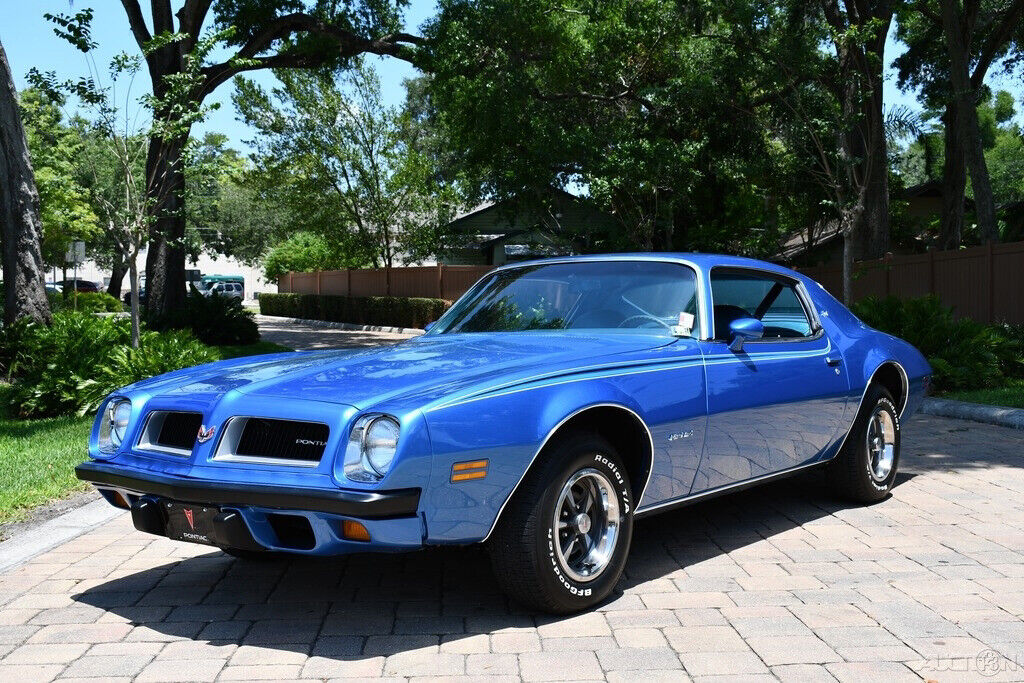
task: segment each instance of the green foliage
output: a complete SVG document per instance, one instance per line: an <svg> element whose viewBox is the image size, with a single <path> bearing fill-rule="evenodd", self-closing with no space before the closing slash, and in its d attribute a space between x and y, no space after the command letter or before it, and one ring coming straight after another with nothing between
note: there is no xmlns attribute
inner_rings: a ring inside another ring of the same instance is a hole
<svg viewBox="0 0 1024 683"><path fill-rule="evenodd" d="M596 244L583 243L582 250L693 248L763 256L776 252L780 235L820 221L824 208L813 168L817 152L810 149L806 127L794 125L796 108L774 111L781 91L801 82L799 112L809 120L833 123L830 94L815 81L827 71L821 48L826 39L818 15L790 16L779 5L759 3L679 2L672 0L574 0L553 4L546 0L481 3L470 0L443 0L438 17L425 28L431 42L429 96L437 112L436 125L451 151L443 160L471 198L520 196L554 187L585 186L594 200L619 220L618 229Z"/></svg>
<svg viewBox="0 0 1024 683"><path fill-rule="evenodd" d="M214 354L189 336L179 334L172 337L152 332L142 334L139 351L130 353L130 321L123 317L103 317L82 313L61 312L54 315L53 324L49 327L25 321L21 321L0 331L0 368L12 383L11 404L21 417L37 417L86 413L95 408L98 399L122 384L111 384L126 378L126 384L143 378L139 373L159 374L216 358Z"/></svg>
<svg viewBox="0 0 1024 683"><path fill-rule="evenodd" d="M356 324L420 328L438 319L450 306L449 302L439 299L403 297L354 297L281 293L277 294L265 293L259 299L261 314Z"/></svg>
<svg viewBox="0 0 1024 683"><path fill-rule="evenodd" d="M75 310L87 313L99 313L103 312L116 313L123 312L124 308L121 301L106 292L80 292L76 295L70 292L66 296L62 294L50 295L51 311L64 310L70 311Z"/></svg>
<svg viewBox="0 0 1024 683"><path fill-rule="evenodd" d="M319 270L338 270L349 267L350 260L336 249L326 238L318 234L306 232L298 232L271 249L263 260L264 276L271 281L289 272L311 272Z"/></svg>
<svg viewBox="0 0 1024 683"><path fill-rule="evenodd" d="M419 128L401 111L384 103L375 70L357 62L341 78L330 72L275 71L281 85L268 92L252 80L237 79L234 101L242 120L257 130L255 168L244 175L248 184L271 196L289 211L291 234L301 231L319 234L346 267L391 265L397 258L415 262L437 251L436 233L452 214L446 187L439 182L419 142Z"/></svg>
<svg viewBox="0 0 1024 683"><path fill-rule="evenodd" d="M179 330L161 333L146 332L141 336L139 349L125 345L116 346L110 350L105 363L96 369L92 376L78 383L78 414L95 410L103 398L115 390L147 378L182 368L208 363L218 359L217 352L201 343L189 331Z"/></svg>
<svg viewBox="0 0 1024 683"><path fill-rule="evenodd" d="M1008 328L981 324L966 318L955 319L951 308L945 307L936 296L928 296L917 299L903 300L890 296L885 298L869 297L852 306L853 312L870 326L908 341L924 354L933 368L933 386L939 391L963 390L997 386L1002 382L1007 371L1020 372L1020 368L1014 369L1014 358L1019 362L1022 345L1020 330L1016 329L1016 341L1007 335Z"/></svg>
<svg viewBox="0 0 1024 683"><path fill-rule="evenodd" d="M206 297L194 291L187 297L185 306L171 311L163 316L150 319L148 323L151 329L162 330L188 330L203 343L210 345L249 345L259 341L259 331L252 312L245 309L239 299L213 295Z"/></svg>
<svg viewBox="0 0 1024 683"><path fill-rule="evenodd" d="M88 194L76 172L76 163L84 145L80 130L65 123L60 110L63 102L58 95L33 87L20 92L19 102L40 200L40 217L43 227L42 256L47 265L63 264L65 253L73 240L92 240L99 232L98 219L89 200Z"/></svg>

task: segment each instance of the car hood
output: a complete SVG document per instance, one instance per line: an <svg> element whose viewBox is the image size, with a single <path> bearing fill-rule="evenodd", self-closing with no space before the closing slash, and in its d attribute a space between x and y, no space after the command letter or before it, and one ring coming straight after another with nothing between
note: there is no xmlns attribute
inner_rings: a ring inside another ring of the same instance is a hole
<svg viewBox="0 0 1024 683"><path fill-rule="evenodd" d="M676 341L663 335L636 333L616 333L593 335L579 333L523 332L437 335L418 337L395 345L364 350L317 351L274 355L211 364L155 378L134 386L152 395L206 397L212 399L229 392L283 399L302 399L344 404L364 409L400 395L405 400L421 394L426 401L476 384L485 389L610 361L613 357L663 346Z"/></svg>

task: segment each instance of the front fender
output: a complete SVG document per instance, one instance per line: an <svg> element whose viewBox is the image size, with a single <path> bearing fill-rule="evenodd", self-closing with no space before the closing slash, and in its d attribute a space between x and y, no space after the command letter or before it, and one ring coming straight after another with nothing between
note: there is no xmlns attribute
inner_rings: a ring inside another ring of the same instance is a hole
<svg viewBox="0 0 1024 683"><path fill-rule="evenodd" d="M427 542L434 544L469 543L484 540L489 534L500 512L551 434L567 419L587 408L602 405L622 406L643 417L640 406L624 391L609 380L586 380L519 389L437 407L425 413L433 454L430 481L423 494L422 503L428 535ZM486 477L476 480L452 482L453 467L456 463L488 460Z"/></svg>

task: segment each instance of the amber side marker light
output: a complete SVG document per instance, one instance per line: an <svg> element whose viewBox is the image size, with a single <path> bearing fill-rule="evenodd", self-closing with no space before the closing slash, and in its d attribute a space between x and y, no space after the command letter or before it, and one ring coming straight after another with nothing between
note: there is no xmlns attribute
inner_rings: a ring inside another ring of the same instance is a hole
<svg viewBox="0 0 1024 683"><path fill-rule="evenodd" d="M371 540L368 530L361 523L351 520L343 520L342 525L342 534L345 539L354 541L367 542Z"/></svg>
<svg viewBox="0 0 1024 683"><path fill-rule="evenodd" d="M451 481L455 482L485 478L487 475L488 459L454 463L452 469Z"/></svg>

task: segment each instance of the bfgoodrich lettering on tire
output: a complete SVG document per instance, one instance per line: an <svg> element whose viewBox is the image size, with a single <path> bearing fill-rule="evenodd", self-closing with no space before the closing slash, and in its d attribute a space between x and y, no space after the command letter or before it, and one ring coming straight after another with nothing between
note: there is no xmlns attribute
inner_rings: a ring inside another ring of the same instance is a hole
<svg viewBox="0 0 1024 683"><path fill-rule="evenodd" d="M554 613L569 613L584 609L604 599L613 589L623 570L630 546L634 503L627 473L619 456L608 442L594 434L575 432L563 435L549 445L524 480L499 521L488 547L496 579L512 598L530 607Z"/></svg>
<svg viewBox="0 0 1024 683"><path fill-rule="evenodd" d="M890 394L882 387L874 385L868 388L859 414L841 452L837 455L833 465L834 482L840 494L856 502L867 503L879 501L886 497L894 484L898 468L900 452L900 431L899 412Z"/></svg>

